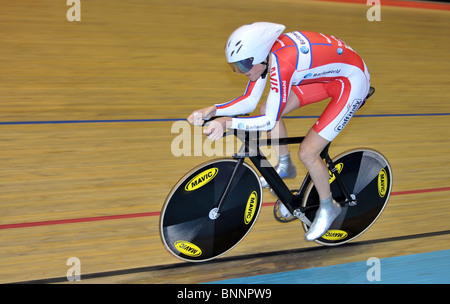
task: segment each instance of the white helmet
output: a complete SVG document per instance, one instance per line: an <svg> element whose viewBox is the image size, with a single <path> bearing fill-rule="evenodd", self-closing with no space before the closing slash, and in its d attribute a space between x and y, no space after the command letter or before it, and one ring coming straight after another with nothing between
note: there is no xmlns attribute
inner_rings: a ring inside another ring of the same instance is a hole
<svg viewBox="0 0 450 304"><path fill-rule="evenodd" d="M257 22L246 25L240 27L233 32L229 38L225 48L226 57L227 61L235 72L242 73L246 73L255 65L263 62L268 56L273 45L286 27L284 25L267 22Z"/></svg>

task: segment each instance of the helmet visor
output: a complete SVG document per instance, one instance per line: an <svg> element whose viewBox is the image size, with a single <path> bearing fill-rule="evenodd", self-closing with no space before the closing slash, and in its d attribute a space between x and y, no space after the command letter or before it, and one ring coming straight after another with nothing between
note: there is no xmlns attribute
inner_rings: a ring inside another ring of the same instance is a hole
<svg viewBox="0 0 450 304"><path fill-rule="evenodd" d="M235 72L244 74L249 72L253 67L252 61L253 63L253 58L248 58L237 62L231 63L229 63L229 64L233 70Z"/></svg>

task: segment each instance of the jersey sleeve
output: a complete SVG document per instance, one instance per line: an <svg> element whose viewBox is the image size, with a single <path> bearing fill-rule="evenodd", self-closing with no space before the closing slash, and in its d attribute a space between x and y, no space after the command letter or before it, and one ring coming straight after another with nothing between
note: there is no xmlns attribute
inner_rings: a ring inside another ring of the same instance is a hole
<svg viewBox="0 0 450 304"><path fill-rule="evenodd" d="M275 127L276 123L280 118L288 100L291 87L292 79L295 69L289 62L279 61L278 57L274 54L272 54L272 62L269 73L270 89L266 104L266 109L265 114L257 116L237 118L233 118L231 128L236 129L270 131Z"/></svg>
<svg viewBox="0 0 450 304"><path fill-rule="evenodd" d="M244 95L237 98L228 102L221 104L216 104L216 116L230 116L243 114L247 114L253 111L256 107L263 93L266 84L267 78L260 78L253 82L251 81L249 82L245 91Z"/></svg>

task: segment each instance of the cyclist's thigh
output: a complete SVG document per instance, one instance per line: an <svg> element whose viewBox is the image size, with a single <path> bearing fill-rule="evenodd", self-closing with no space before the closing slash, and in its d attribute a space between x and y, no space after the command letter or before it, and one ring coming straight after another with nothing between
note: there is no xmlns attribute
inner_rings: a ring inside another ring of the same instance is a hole
<svg viewBox="0 0 450 304"><path fill-rule="evenodd" d="M293 90L292 90L290 95L289 96L287 103L283 111L282 115L285 115L296 109L300 107L300 104L299 99L296 94L293 93Z"/></svg>
<svg viewBox="0 0 450 304"><path fill-rule="evenodd" d="M314 83L310 84L297 86L292 86L292 93L290 97L294 94L297 98L299 103L299 107L301 107L314 103L321 101L330 97L325 87L325 83Z"/></svg>
<svg viewBox="0 0 450 304"><path fill-rule="evenodd" d="M342 77L331 82L325 84L326 89L331 98L330 102L313 127L316 132L327 140L332 141L343 129L359 108L367 94L370 84L365 76L361 71L361 75L348 78Z"/></svg>

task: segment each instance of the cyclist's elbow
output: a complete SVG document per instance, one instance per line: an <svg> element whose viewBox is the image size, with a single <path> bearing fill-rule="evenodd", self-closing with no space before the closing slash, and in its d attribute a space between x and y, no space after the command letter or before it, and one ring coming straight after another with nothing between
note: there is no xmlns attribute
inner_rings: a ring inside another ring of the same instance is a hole
<svg viewBox="0 0 450 304"><path fill-rule="evenodd" d="M265 130L268 131L272 131L272 129L274 129L277 123L278 122L274 119L268 118L266 123L266 127Z"/></svg>

